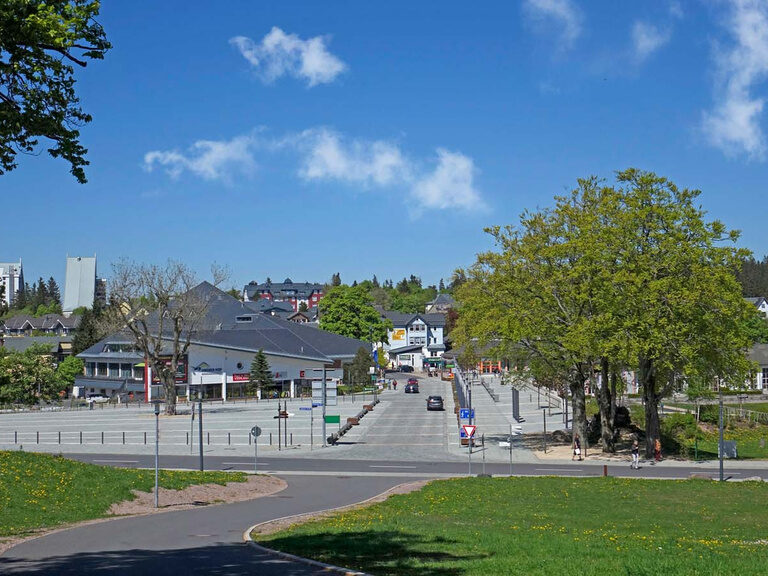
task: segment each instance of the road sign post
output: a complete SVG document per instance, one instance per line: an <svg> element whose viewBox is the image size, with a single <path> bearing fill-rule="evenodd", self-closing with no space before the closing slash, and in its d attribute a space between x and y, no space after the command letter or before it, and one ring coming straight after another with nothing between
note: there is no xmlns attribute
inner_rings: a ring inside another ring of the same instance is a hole
<svg viewBox="0 0 768 576"><path fill-rule="evenodd" d="M476 429L476 425L467 424L469 425L463 425L462 428L467 438L468 446L468 471L470 477L471 475L471 458L472 450L471 450L473 438Z"/></svg>
<svg viewBox="0 0 768 576"><path fill-rule="evenodd" d="M258 442L258 438L262 432L261 428L255 425L251 430L251 434L254 439L254 473L257 474L258 472L257 463L258 453L257 446Z"/></svg>

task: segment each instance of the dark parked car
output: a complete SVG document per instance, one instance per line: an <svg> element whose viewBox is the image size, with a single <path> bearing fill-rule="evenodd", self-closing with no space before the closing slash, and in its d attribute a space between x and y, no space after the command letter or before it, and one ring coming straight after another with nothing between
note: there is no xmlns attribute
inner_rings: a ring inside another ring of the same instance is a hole
<svg viewBox="0 0 768 576"><path fill-rule="evenodd" d="M427 400L427 411L435 410L439 410L440 411L444 410L444 405L442 396L429 396Z"/></svg>
<svg viewBox="0 0 768 576"><path fill-rule="evenodd" d="M405 388L404 391L406 393L419 393L419 388L418 384L408 383Z"/></svg>
<svg viewBox="0 0 768 576"><path fill-rule="evenodd" d="M419 383L417 379L412 377L408 379L407 384L414 384L418 386Z"/></svg>
<svg viewBox="0 0 768 576"><path fill-rule="evenodd" d="M401 365L400 367L400 371L403 372L413 372L413 367L411 366L405 365Z"/></svg>

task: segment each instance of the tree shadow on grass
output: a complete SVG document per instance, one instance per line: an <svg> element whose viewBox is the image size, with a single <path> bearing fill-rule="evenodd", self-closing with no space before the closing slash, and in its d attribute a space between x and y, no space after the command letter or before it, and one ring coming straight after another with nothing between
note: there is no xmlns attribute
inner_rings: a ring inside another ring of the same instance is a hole
<svg viewBox="0 0 768 576"><path fill-rule="evenodd" d="M22 554L15 556L13 548L0 558L0 574L17 576L30 574L39 575L73 576L107 574L111 576L182 576L194 575L219 576L289 576L328 575L326 571L297 562L286 561L272 554L261 552L246 543L210 545L174 550L149 550L141 549L79 553L35 559L24 558Z"/></svg>
<svg viewBox="0 0 768 576"><path fill-rule="evenodd" d="M461 576L466 570L456 565L465 561L487 558L485 554L463 554L457 541L438 536L431 537L388 531L364 531L352 533L323 533L312 535L290 535L267 541L263 544L268 547L343 567L362 571L379 576L406 576L416 574L420 576Z"/></svg>

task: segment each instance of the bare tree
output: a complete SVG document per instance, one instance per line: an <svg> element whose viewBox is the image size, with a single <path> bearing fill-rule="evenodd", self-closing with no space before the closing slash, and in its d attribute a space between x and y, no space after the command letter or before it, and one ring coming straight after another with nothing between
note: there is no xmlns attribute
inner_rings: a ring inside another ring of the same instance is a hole
<svg viewBox="0 0 768 576"><path fill-rule="evenodd" d="M113 274L109 288L109 306L104 316L112 331L121 331L132 339L138 351L142 353L152 372L163 385L166 400L165 413L171 415L176 414L176 379L178 368L184 360L194 335L207 327L206 319L211 296L215 292L198 283L195 275L188 266L180 262L169 260L164 266L140 264L127 260L122 260L113 265ZM213 287L221 285L229 276L223 268L212 265Z"/></svg>

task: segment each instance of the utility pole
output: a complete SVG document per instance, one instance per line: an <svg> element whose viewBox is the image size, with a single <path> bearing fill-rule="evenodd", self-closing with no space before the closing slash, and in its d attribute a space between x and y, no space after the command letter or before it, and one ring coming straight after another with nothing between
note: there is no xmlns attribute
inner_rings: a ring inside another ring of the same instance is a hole
<svg viewBox="0 0 768 576"><path fill-rule="evenodd" d="M199 471L204 471L203 439L203 390L203 379L201 374L200 386L198 392L198 418L199 440Z"/></svg>
<svg viewBox="0 0 768 576"><path fill-rule="evenodd" d="M155 487L154 502L155 508L159 508L159 422L160 402L155 400L154 405L154 412L156 419L155 457Z"/></svg>
<svg viewBox="0 0 768 576"><path fill-rule="evenodd" d="M718 384L719 398L719 451L719 481L724 482L724 436L723 413L723 400L721 383Z"/></svg>
<svg viewBox="0 0 768 576"><path fill-rule="evenodd" d="M326 377L326 368L323 364L322 377L322 427L323 441L322 446L325 447L327 446L326 419L326 406L327 400Z"/></svg>

